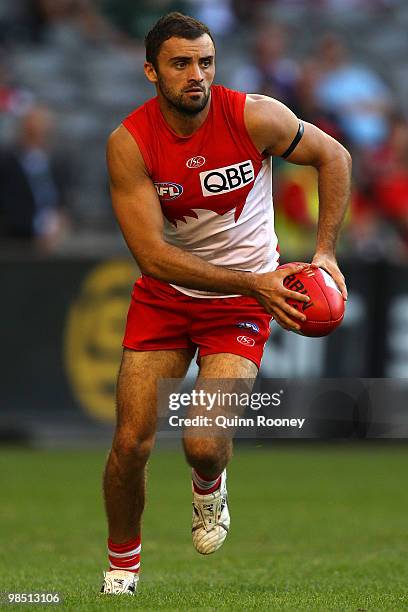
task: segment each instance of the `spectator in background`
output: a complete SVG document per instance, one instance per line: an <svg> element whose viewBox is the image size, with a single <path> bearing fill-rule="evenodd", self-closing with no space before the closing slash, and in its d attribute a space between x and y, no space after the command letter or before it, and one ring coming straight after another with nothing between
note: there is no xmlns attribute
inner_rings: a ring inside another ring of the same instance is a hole
<svg viewBox="0 0 408 612"><path fill-rule="evenodd" d="M254 5L259 14L263 7L270 8L271 6L281 9L295 9L293 8L327 10L333 12L339 12L355 10L361 10L374 11L384 9L401 0L233 0L237 12L241 17L248 18L253 11Z"/></svg>
<svg viewBox="0 0 408 612"><path fill-rule="evenodd" d="M324 0L326 5L327 9L338 12L358 10L369 11L376 11L387 8L391 5L394 0Z"/></svg>
<svg viewBox="0 0 408 612"><path fill-rule="evenodd" d="M321 108L337 117L339 125L345 134L350 144L358 149L373 148L378 146L385 141L388 131L388 123L387 118L391 105L391 97L387 88L378 75L366 66L356 64L351 62L344 44L337 36L331 34L324 37L321 42L318 53L320 59L321 75L316 87L316 98Z"/></svg>
<svg viewBox="0 0 408 612"><path fill-rule="evenodd" d="M377 222L377 232L382 239L384 223L394 230L392 244L388 248L386 255L400 259L408 260L408 121L403 117L397 116L392 119L389 138L383 145L373 152L368 153L362 162L361 175L364 180L358 203L358 212L366 226L367 220L374 217Z"/></svg>
<svg viewBox="0 0 408 612"><path fill-rule="evenodd" d="M128 46L132 47L133 43L124 33L119 30L107 19L103 16L98 7L92 0L28 0L26 20L30 34L31 41L40 43L60 41L77 44L78 40L93 44L109 44Z"/></svg>
<svg viewBox="0 0 408 612"><path fill-rule="evenodd" d="M316 96L317 86L321 77L320 64L316 58L307 58L301 65L299 78L296 85L296 92L295 96L299 104L298 108L294 108L299 117L314 124L321 129L337 140L348 146L347 139L338 123L336 115L321 106Z"/></svg>
<svg viewBox="0 0 408 612"><path fill-rule="evenodd" d="M9 239L9 244L27 244L35 246L42 252L50 252L57 245L67 226L67 217L65 212L68 184L69 168L66 163L56 157L50 149L50 138L54 129L54 123L49 110L41 106L34 106L22 117L18 141L15 146L9 147L0 152L0 233L2 240Z"/></svg>
<svg viewBox="0 0 408 612"><path fill-rule="evenodd" d="M274 186L275 190L274 201L276 230L284 247L284 257L288 260L302 258L306 260L313 255L313 250L315 246L318 211L317 175L315 170L307 166L297 166L288 163L284 163L279 166L279 172L276 173Z"/></svg>
<svg viewBox="0 0 408 612"><path fill-rule="evenodd" d="M0 114L7 113L13 115L19 115L27 110L33 102L33 95L27 90L17 85L14 81L5 58L0 57Z"/></svg>
<svg viewBox="0 0 408 612"><path fill-rule="evenodd" d="M0 2L0 46L7 47L24 37L24 28L22 27L23 17L25 7L24 4L26 0L16 0L10 1L4 0Z"/></svg>
<svg viewBox="0 0 408 612"><path fill-rule="evenodd" d="M283 24L270 23L263 26L257 34L253 48L253 59L251 63L238 68L233 78L232 88L248 92L256 92L276 98L296 111L299 105L296 95L296 88L299 77L299 68L296 62L288 56L289 32Z"/></svg>
<svg viewBox="0 0 408 612"><path fill-rule="evenodd" d="M232 0L186 0L188 5L187 13L206 23L214 35L221 36L231 33L236 25L236 20L232 5Z"/></svg>
<svg viewBox="0 0 408 612"><path fill-rule="evenodd" d="M115 26L132 37L140 40L144 40L145 34L160 17L165 14L174 11L179 11L183 13L189 13L189 6L188 2L181 0L149 0L100 0L99 5L103 12Z"/></svg>

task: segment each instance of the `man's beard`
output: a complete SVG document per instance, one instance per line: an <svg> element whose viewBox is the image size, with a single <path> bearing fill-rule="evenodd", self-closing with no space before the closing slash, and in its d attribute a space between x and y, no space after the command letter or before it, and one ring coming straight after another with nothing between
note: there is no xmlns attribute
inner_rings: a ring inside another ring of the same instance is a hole
<svg viewBox="0 0 408 612"><path fill-rule="evenodd" d="M206 93L203 88L204 95L198 100L189 99L191 100L188 102L184 101L183 96L184 92L176 95L171 89L167 88L160 76L158 76L158 86L164 98L171 107L181 114L192 116L199 114L207 105L210 95L210 87ZM202 87L197 85L191 87Z"/></svg>

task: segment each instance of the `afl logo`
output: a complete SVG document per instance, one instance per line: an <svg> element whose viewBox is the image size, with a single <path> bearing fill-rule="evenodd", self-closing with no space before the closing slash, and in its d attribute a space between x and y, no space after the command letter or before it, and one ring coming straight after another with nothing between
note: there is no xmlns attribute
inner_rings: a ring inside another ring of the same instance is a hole
<svg viewBox="0 0 408 612"><path fill-rule="evenodd" d="M246 346L251 346L251 347L255 345L255 341L254 339L247 336L242 335L237 337L237 341Z"/></svg>
<svg viewBox="0 0 408 612"><path fill-rule="evenodd" d="M186 162L186 166L191 169L198 168L202 166L206 161L205 157L200 156L196 156L191 158Z"/></svg>
<svg viewBox="0 0 408 612"><path fill-rule="evenodd" d="M170 182L160 182L158 183L154 183L157 193L160 199L165 200L172 200L182 195L183 189L182 185L176 183Z"/></svg>
<svg viewBox="0 0 408 612"><path fill-rule="evenodd" d="M244 322L240 322L235 325L240 328L249 329L255 333L259 333L259 327L256 323L245 321Z"/></svg>

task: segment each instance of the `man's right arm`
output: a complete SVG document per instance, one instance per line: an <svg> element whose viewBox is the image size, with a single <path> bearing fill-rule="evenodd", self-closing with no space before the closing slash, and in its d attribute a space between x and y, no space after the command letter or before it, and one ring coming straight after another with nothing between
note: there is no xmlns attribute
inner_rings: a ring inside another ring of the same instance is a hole
<svg viewBox="0 0 408 612"><path fill-rule="evenodd" d="M292 298L306 302L307 297L283 288L283 278L301 267L263 274L236 271L209 263L199 257L167 243L163 236L163 216L158 196L153 183L146 170L144 162L136 142L124 126L120 126L109 138L107 150L107 159L113 208L127 245L135 258L142 272L157 279L193 289L250 296L255 297L275 318L286 329L296 329L289 317L300 319L305 318L298 311L287 304L286 299Z"/></svg>

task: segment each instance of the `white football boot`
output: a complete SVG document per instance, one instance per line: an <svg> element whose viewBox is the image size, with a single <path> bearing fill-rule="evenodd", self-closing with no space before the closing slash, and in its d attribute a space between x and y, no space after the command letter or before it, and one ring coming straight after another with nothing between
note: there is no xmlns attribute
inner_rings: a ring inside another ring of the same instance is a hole
<svg viewBox="0 0 408 612"><path fill-rule="evenodd" d="M211 554L220 548L226 539L230 524L230 516L228 507L226 483L226 472L225 468L221 475L221 480L220 487L212 493L205 495L201 495L195 492L193 486L193 503L192 534L193 544L196 550L202 554Z"/></svg>
<svg viewBox="0 0 408 612"><path fill-rule="evenodd" d="M123 594L134 595L136 590L137 584L139 579L139 575L132 572L121 570L112 570L110 571L104 572L104 581L100 593L103 594Z"/></svg>

